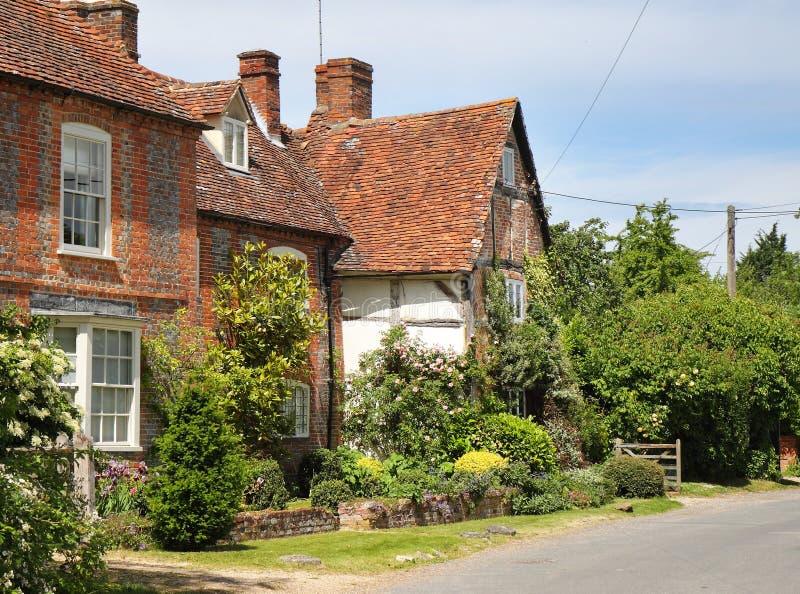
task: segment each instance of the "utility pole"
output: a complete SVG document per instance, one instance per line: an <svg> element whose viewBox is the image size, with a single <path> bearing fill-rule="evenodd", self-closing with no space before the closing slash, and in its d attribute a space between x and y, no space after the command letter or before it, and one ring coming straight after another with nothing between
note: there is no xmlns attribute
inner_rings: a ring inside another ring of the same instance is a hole
<svg viewBox="0 0 800 594"><path fill-rule="evenodd" d="M729 296L732 298L736 296L736 276L735 243L735 208L732 204L727 207L727 284Z"/></svg>

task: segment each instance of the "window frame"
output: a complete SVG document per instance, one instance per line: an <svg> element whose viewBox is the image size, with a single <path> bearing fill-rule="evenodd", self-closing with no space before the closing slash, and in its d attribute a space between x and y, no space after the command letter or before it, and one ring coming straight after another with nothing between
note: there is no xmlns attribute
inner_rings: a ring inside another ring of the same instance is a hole
<svg viewBox="0 0 800 594"><path fill-rule="evenodd" d="M112 171L111 167L112 139L111 135L102 129L86 124L74 122L64 122L61 127L60 162L60 176L59 185L60 191L59 214L59 253L82 256L111 257L111 187ZM64 176L66 163L63 152L64 143L67 136L74 138L81 139L96 143L102 143L105 147L104 172L105 172L103 204L100 210L100 217L98 235L98 247L76 245L72 243L65 243L64 230L64 218L65 190Z"/></svg>
<svg viewBox="0 0 800 594"><path fill-rule="evenodd" d="M290 419L293 423L294 428L292 433L287 434L283 437L291 439L306 439L310 437L311 390L310 385L302 382L291 380L286 380L287 386L291 389L293 393L291 398L287 398L282 404L282 413L284 417ZM298 432L297 421L297 402L294 392L297 388L301 388L305 391L304 398L304 415L305 422L300 432ZM293 419L288 416L292 413L296 416ZM291 402L291 411L289 406Z"/></svg>
<svg viewBox="0 0 800 594"><path fill-rule="evenodd" d="M503 185L506 187L516 187L515 170L515 151L513 147L509 146L505 146L503 149L502 162L502 171Z"/></svg>
<svg viewBox="0 0 800 594"><path fill-rule="evenodd" d="M505 277L506 293L507 302L512 306L512 315L514 322L519 323L523 321L525 316L525 307L526 303L525 294L525 285L524 281Z"/></svg>
<svg viewBox="0 0 800 594"><path fill-rule="evenodd" d="M221 156L224 164L230 168L245 172L249 171L249 145L248 122L227 116L223 115L221 119L222 135L223 139ZM226 160L225 148L226 142L226 124L233 126L234 133L231 142L231 153L232 161ZM241 128L243 132L242 165L236 163L238 153L235 132L237 128Z"/></svg>
<svg viewBox="0 0 800 594"><path fill-rule="evenodd" d="M140 416L141 402L140 398L141 370L141 330L143 323L137 320L127 320L84 315L73 316L60 314L51 316L55 321L54 327L76 328L76 374L74 402L82 411L81 432L92 437L94 448L111 452L135 452L142 451L140 444ZM95 330L107 330L131 333L131 384L118 385L132 391L127 428L128 439L124 441L105 442L91 435L93 371L94 337ZM52 329L49 337L54 340Z"/></svg>

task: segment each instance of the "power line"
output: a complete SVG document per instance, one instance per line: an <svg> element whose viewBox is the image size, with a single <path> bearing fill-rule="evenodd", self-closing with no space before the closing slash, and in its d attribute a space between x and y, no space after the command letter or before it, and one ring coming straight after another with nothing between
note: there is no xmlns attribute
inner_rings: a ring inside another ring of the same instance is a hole
<svg viewBox="0 0 800 594"><path fill-rule="evenodd" d="M717 236L712 239L706 244L698 249L692 251L696 253L701 253L706 248L716 241L721 239L725 234L728 229L724 230ZM718 243L715 251L712 255L716 255L716 250L718 247Z"/></svg>
<svg viewBox="0 0 800 594"><path fill-rule="evenodd" d="M742 220L764 218L771 218L781 216L793 215L797 215L799 211L795 210L796 211L773 212L766 214L748 216L736 217L737 220Z"/></svg>
<svg viewBox="0 0 800 594"><path fill-rule="evenodd" d="M800 202L793 202L789 203L786 203L755 207L747 208L742 208L736 210L738 211L748 211L761 210L770 208L774 208L786 206L800 205Z"/></svg>
<svg viewBox="0 0 800 594"><path fill-rule="evenodd" d="M543 194L598 203L608 204L620 206L652 208L643 203L638 204L629 202L613 201L562 193L546 191L542 191ZM667 205L668 209L673 211L688 212L713 213L726 213L728 209L700 209L675 207ZM761 211L765 216L772 215L778 215L795 214L799 211Z"/></svg>
<svg viewBox="0 0 800 594"><path fill-rule="evenodd" d="M650 0L645 0L644 4L631 30L603 82L586 112L572 136L554 164L544 178L543 183L547 180L558 165L577 136L598 100L613 73L625 50L645 11L648 5Z"/></svg>

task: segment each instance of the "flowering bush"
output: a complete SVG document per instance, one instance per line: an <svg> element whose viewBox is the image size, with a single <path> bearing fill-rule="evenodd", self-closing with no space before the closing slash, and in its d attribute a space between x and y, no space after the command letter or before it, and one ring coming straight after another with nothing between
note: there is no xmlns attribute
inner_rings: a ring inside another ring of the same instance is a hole
<svg viewBox="0 0 800 594"><path fill-rule="evenodd" d="M380 349L366 354L362 359L359 372L352 376L345 392L343 434L345 439L362 449L374 452L382 457L396 453L430 463L452 459L469 449L464 430L474 418L475 406L470 402L468 380L470 365L466 357L437 347L427 347L420 340L410 338L405 328L400 326L392 329L383 337Z"/></svg>
<svg viewBox="0 0 800 594"><path fill-rule="evenodd" d="M500 455L492 452L482 451L473 451L465 454L458 459L454 464L454 470L457 472L466 472L476 474L481 474L491 470L498 469L507 466L507 461Z"/></svg>
<svg viewBox="0 0 800 594"><path fill-rule="evenodd" d="M104 470L96 474L96 505L97 513L101 516L139 511L144 507L144 500L142 488L147 479L147 464L143 461L139 462L117 461L111 459Z"/></svg>
<svg viewBox="0 0 800 594"><path fill-rule="evenodd" d="M72 405L70 397L59 389L56 380L68 370L69 364L62 350L50 345L47 339L48 322L42 318L23 319L15 307L0 311L0 591L13 593L34 592L80 592L97 591L94 577L103 567L102 555L106 545L96 523L85 515L83 503L75 494L69 473L73 460L69 453L43 451L41 447L52 443L60 433L72 434L79 429L77 409ZM33 451L17 452L14 447L33 447Z"/></svg>

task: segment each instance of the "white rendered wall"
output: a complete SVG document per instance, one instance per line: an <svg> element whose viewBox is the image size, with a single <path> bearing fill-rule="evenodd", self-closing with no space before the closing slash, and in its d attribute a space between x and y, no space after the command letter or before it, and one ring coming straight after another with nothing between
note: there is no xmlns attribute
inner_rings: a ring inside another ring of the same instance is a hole
<svg viewBox="0 0 800 594"><path fill-rule="evenodd" d="M432 279L389 279L385 278L367 279L346 279L342 280L342 306L343 360L346 374L357 371L360 354L379 347L382 334L394 325L401 323L406 325L411 336L419 336L426 344L450 348L459 353L464 351L466 344L466 326L462 303L456 293Z"/></svg>

